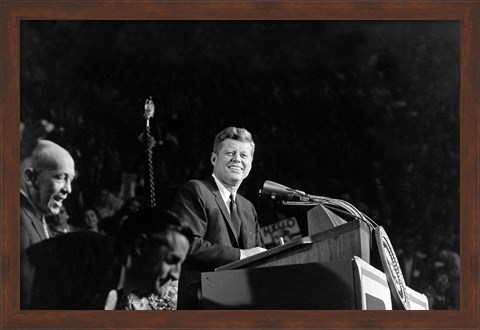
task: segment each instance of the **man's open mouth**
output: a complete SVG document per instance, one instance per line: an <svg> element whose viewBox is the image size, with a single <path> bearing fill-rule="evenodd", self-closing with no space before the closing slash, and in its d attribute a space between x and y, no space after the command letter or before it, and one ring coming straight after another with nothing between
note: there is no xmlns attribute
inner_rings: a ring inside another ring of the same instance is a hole
<svg viewBox="0 0 480 330"><path fill-rule="evenodd" d="M62 206L64 198L63 198L59 196L54 196L53 199L54 203L59 206Z"/></svg>

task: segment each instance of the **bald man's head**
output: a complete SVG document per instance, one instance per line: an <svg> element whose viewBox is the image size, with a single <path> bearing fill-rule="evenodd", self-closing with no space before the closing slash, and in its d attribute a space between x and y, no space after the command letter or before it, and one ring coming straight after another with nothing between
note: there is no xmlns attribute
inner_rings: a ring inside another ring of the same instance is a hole
<svg viewBox="0 0 480 330"><path fill-rule="evenodd" d="M45 215L55 215L59 213L63 202L71 191L71 183L75 175L74 161L68 151L53 142L46 140L40 140L30 156L24 163L23 177L24 181L23 187L26 187L27 193L29 197L38 209Z"/></svg>

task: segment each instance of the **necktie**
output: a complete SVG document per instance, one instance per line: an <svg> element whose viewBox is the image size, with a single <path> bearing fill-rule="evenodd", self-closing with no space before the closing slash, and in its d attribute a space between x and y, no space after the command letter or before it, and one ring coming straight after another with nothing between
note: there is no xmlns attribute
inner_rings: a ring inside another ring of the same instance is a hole
<svg viewBox="0 0 480 330"><path fill-rule="evenodd" d="M234 226L234 228L238 235L239 237L241 223L240 219L238 215L237 205L234 199L233 195L230 195L230 214L232 222Z"/></svg>
<svg viewBox="0 0 480 330"><path fill-rule="evenodd" d="M46 222L44 217L42 217L42 225L47 239L50 238L48 227L47 223Z"/></svg>

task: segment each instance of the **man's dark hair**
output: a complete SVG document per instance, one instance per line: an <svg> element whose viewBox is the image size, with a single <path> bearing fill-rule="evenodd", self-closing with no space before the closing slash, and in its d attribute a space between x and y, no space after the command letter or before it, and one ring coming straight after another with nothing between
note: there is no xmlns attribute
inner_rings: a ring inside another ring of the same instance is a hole
<svg viewBox="0 0 480 330"><path fill-rule="evenodd" d="M186 237L190 244L193 242L193 233L190 228L182 224L176 214L168 210L159 208L143 208L136 213L130 216L125 222L119 232L117 238L117 243L124 246L130 246L134 243L135 238L143 234L147 236L157 233L164 234L170 231L176 232Z"/></svg>
<svg viewBox="0 0 480 330"><path fill-rule="evenodd" d="M117 285L119 276L115 263L114 246L111 239L95 232L83 231L77 231L51 238L30 246L27 252L32 263L35 267L35 277L32 290L32 300L29 309L52 310L80 310L103 309L109 291Z"/></svg>
<svg viewBox="0 0 480 330"><path fill-rule="evenodd" d="M217 154L221 148L224 140L230 139L242 142L249 143L252 147L252 157L254 153L255 145L251 133L244 128L231 127L227 127L219 133L216 136L214 141L213 150L214 153Z"/></svg>

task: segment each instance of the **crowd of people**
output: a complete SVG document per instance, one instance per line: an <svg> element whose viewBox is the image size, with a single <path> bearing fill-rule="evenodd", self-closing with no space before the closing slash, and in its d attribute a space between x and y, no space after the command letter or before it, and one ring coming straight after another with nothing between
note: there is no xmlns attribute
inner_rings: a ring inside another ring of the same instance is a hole
<svg viewBox="0 0 480 330"><path fill-rule="evenodd" d="M68 151L75 161L75 180L71 182L71 191L57 214L44 218L53 236L67 232L90 231L113 238L129 217L144 206L145 149L139 139L145 124L142 119L144 98L152 95L157 107L150 127L156 140L153 150L157 202L164 209L173 208L178 190L190 179L203 180L211 176L211 138L219 129L233 124L249 128L258 145L253 169L238 191L255 205L260 227L302 212L256 198L264 180L272 180L306 192L346 200L384 227L396 249L409 285L430 297L432 308L459 309L459 163L458 44L447 34L424 33L414 28L407 48L397 38L374 38L388 30L376 29L374 34L355 29L342 33L315 22L305 31L299 23L243 23L226 38L214 23L137 23L129 25L121 22L91 26L78 22L69 23L32 21L22 27L22 75L21 84L22 158L30 154L38 137L54 141ZM296 44L292 30L301 31L305 42ZM408 237L414 237L414 253L406 242ZM181 39L169 32L185 31ZM62 43L55 40L74 40L75 44ZM258 50L262 41L270 46ZM158 24L164 33L156 33Z"/></svg>
<svg viewBox="0 0 480 330"><path fill-rule="evenodd" d="M211 160L214 170L211 179L204 181L195 180L188 182L178 195L173 208L176 213L165 211L152 205L143 205L133 198L123 202L102 188L90 208L85 208L80 219L81 226L77 228L69 224L69 216L63 203L72 192L72 183L76 174L74 161L69 152L54 142L43 139L34 140L30 153L24 153L21 162L21 301L22 309L98 309L104 301L104 309L176 309L178 284L182 264L186 259L189 269L213 271L216 267L265 251L254 206L236 191L250 172L254 153L254 144L251 134L245 129L230 127L219 133L215 139ZM106 290L111 289L106 298Z"/></svg>
<svg viewBox="0 0 480 330"><path fill-rule="evenodd" d="M176 309L176 295L182 262L186 259L193 237L190 227L184 226L173 212L152 207L139 209L133 202L125 203L125 212L122 207L112 214L102 213L109 203L102 203L85 209L80 220L81 227L71 226L66 208L63 204L72 192L72 183L75 177L75 162L68 151L52 141L39 138L21 160L20 217L20 301L22 309L149 309ZM107 227L101 227L102 221L112 218Z"/></svg>
<svg viewBox="0 0 480 330"><path fill-rule="evenodd" d="M175 213L146 207L142 194L124 199L101 185L91 203L79 205L71 209L83 209L72 221L68 211L67 197L72 194L76 174L75 163L69 152L54 142L40 138L34 141L22 141L22 146L31 151L25 152L21 162L21 300L24 309L176 309L181 263L186 260L185 270L211 271L220 266L265 251L260 234L260 225L255 207L239 193L240 186L251 170L255 146L250 133L246 130L229 127L217 135L210 160L213 167L213 175L205 180L190 180L179 190L171 207ZM408 230L398 240L398 258L407 286L427 295L431 309L457 309L460 302L460 257L452 248L452 238L441 237L426 250L420 235ZM80 203L84 199L78 194L74 203ZM146 248L151 241L158 242L154 247ZM142 184L130 192L141 191ZM157 240L149 236L157 233ZM57 278L52 282L52 272Z"/></svg>

